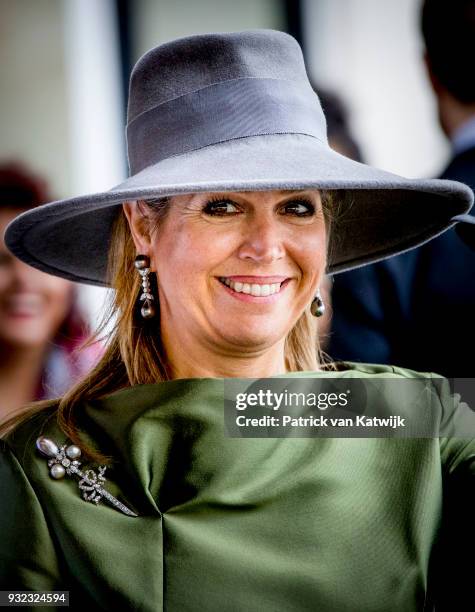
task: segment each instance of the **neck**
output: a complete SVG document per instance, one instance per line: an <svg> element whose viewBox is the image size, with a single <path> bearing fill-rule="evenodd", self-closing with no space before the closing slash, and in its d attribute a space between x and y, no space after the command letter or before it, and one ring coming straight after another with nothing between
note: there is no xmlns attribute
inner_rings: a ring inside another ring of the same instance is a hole
<svg viewBox="0 0 475 612"><path fill-rule="evenodd" d="M22 346L0 345L0 418L34 400L37 387L42 371L46 349L44 345L30 347Z"/></svg>
<svg viewBox="0 0 475 612"><path fill-rule="evenodd" d="M171 379L191 378L265 378L280 374L284 374L288 371L284 353L284 340L280 341L277 345L263 349L235 347L226 349L215 345L209 346L190 337L168 338L166 332L162 332L162 339L170 369Z"/></svg>
<svg viewBox="0 0 475 612"><path fill-rule="evenodd" d="M446 91L442 91L439 95L437 100L438 104L439 122L444 132L449 139L452 138L456 131L468 120L475 116L475 104L466 104L459 101Z"/></svg>

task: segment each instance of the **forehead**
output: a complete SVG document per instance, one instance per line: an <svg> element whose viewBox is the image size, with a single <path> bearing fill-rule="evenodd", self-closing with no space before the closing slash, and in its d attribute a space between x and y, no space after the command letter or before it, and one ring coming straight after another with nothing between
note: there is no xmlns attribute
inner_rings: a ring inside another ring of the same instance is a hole
<svg viewBox="0 0 475 612"><path fill-rule="evenodd" d="M279 197L285 197L296 194L311 194L315 195L319 193L319 190L303 189L301 190L271 190L249 191L226 191L206 192L202 192L194 194L190 194L190 197L208 197L215 194L224 195L237 195L244 198L255 198L257 199Z"/></svg>
<svg viewBox="0 0 475 612"><path fill-rule="evenodd" d="M302 189L300 190L272 190L254 191L236 192L244 195L246 194L251 195L266 194L283 195L287 195L297 193L316 193L318 190Z"/></svg>

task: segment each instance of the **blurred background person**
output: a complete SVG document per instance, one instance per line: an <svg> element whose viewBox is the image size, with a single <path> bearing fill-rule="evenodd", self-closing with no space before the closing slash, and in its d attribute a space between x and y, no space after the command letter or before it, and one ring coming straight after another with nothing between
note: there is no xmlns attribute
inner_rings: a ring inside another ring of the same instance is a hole
<svg viewBox="0 0 475 612"><path fill-rule="evenodd" d="M363 162L363 156L360 147L351 132L349 124L349 113L342 98L336 93L313 83L312 87L319 97L327 122L327 132L330 147L340 153L356 161ZM321 348L326 352L330 341L332 316L332 295L333 285L339 282L340 274L333 277L327 275L321 285L321 294L326 307L323 315L319 321L318 331Z"/></svg>
<svg viewBox="0 0 475 612"><path fill-rule="evenodd" d="M363 156L359 145L351 132L349 121L349 113L343 99L335 92L321 87L314 83L313 88L319 97L327 121L328 137L331 148L344 155L356 161L363 162Z"/></svg>
<svg viewBox="0 0 475 612"><path fill-rule="evenodd" d="M62 394L81 376L85 374L99 356L100 350L97 344L82 351L76 350L87 338L89 331L86 322L77 305L74 285L67 280L49 275L24 264L8 251L3 241L4 231L9 222L22 212L51 200L45 182L19 163L0 164L0 417L1 421L10 413L33 400L51 398Z"/></svg>
<svg viewBox="0 0 475 612"><path fill-rule="evenodd" d="M339 275L333 289L334 316L328 352L333 358L369 362L391 363L423 371L433 371L449 377L475 377L473 346L475 342L475 285L473 274L475 267L475 254L453 228L430 243L410 252L371 266ZM437 105L440 127L451 143L452 158L440 178L458 180L475 189L475 74L473 67L475 60L475 0L426 0L422 7L421 29L425 45L425 64Z"/></svg>

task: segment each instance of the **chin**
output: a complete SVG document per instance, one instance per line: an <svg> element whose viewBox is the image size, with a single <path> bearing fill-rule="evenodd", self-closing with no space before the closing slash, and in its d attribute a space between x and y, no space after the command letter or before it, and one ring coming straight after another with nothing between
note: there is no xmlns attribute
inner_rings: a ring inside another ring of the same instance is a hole
<svg viewBox="0 0 475 612"><path fill-rule="evenodd" d="M233 334L227 333L221 335L231 344L247 348L270 347L280 340L281 336L277 335L275 329L267 333L261 328L253 333L248 327L244 333L242 329Z"/></svg>

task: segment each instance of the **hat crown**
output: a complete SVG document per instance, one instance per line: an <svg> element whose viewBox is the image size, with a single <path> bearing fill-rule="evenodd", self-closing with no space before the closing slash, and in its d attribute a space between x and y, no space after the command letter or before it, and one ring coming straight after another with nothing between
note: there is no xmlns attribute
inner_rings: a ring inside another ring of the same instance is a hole
<svg viewBox="0 0 475 612"><path fill-rule="evenodd" d="M186 37L157 46L146 53L138 60L131 74L128 110L128 124L142 113L168 101L216 83L237 79L250 78L276 79L306 82L310 87L300 46L292 36L279 31L261 29L241 32L205 34Z"/></svg>
<svg viewBox="0 0 475 612"><path fill-rule="evenodd" d="M309 82L300 45L289 34L271 30L252 30L243 32L198 35L184 38L161 45L145 54L136 65L131 76L127 130L127 139L130 173L134 175L162 160L210 146L237 139L275 134L306 134L326 143L326 122L318 99Z"/></svg>

